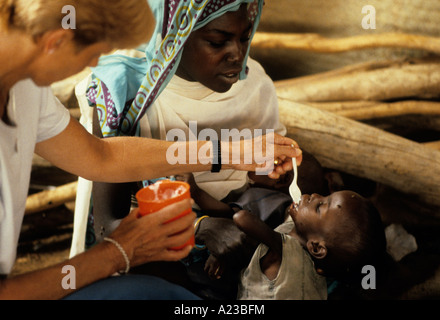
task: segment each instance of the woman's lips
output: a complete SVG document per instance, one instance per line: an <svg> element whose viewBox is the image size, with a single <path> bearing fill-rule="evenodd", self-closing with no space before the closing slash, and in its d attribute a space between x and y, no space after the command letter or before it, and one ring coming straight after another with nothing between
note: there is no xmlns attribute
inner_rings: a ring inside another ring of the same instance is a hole
<svg viewBox="0 0 440 320"><path fill-rule="evenodd" d="M239 73L224 73L226 74L221 74L220 76L223 80L223 81L227 83L232 84L236 83L239 79Z"/></svg>

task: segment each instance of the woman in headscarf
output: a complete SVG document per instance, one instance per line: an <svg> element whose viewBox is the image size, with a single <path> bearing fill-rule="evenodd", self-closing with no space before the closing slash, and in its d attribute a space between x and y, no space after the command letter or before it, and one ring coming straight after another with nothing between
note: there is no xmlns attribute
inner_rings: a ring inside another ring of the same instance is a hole
<svg viewBox="0 0 440 320"><path fill-rule="evenodd" d="M182 129L187 138L197 137L203 129L213 129L219 138L224 138L252 133L259 128L263 134L271 129L280 134L285 134L285 128L279 121L277 99L273 83L258 63L249 57L250 43L258 25L263 5L263 0L238 0L218 1L214 0L184 1L166 1L149 1L156 19L156 28L152 39L145 48L145 55L139 53L140 57L132 58L121 55L114 55L101 59L98 67L93 69L92 81L87 91L87 99L90 104L96 106L99 125L94 132L105 137L135 134L164 140L174 138L169 131L173 129ZM219 173L204 172L195 176L196 182L216 199L223 199L232 193L246 188L247 180L246 172L225 169ZM100 194L94 198L95 212L99 212ZM108 212L114 205L108 202L103 211Z"/></svg>
<svg viewBox="0 0 440 320"><path fill-rule="evenodd" d="M259 22L264 0L228 0L166 1L149 1L156 19L156 27L152 40L143 48L145 54L138 50L137 57L129 57L122 55L114 55L101 59L99 66L93 69L92 79L86 95L89 104L96 107L94 130L95 134L104 136L137 135L165 140L175 139L172 133L179 129L187 139L195 138L210 128L219 138L226 139L252 135L257 128L263 135L271 130L283 135L286 128L279 122L277 98L274 85L259 63L249 57L250 44ZM130 205L130 197L140 186L95 184L93 188L93 214L95 235L98 241L112 230L115 219L123 218L112 213L124 212L121 207ZM218 173L206 172L194 175L197 184L217 200L232 199L247 188L247 173L234 170L224 170ZM242 242L242 235L231 221L220 221L215 218L207 218L200 222L198 230L205 229L205 238L195 237L201 242L207 242L211 239L224 238L228 248L233 248ZM223 243L206 243L209 249L220 254L225 248ZM143 181L145 185L155 181Z"/></svg>

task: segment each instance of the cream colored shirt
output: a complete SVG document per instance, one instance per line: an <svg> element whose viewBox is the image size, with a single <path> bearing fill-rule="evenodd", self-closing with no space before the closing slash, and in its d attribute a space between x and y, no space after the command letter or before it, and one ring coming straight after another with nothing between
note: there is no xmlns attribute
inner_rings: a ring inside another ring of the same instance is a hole
<svg viewBox="0 0 440 320"><path fill-rule="evenodd" d="M277 275L274 280L269 280L261 270L260 265L260 259L268 252L268 247L263 244L259 245L254 254L248 267L242 271L237 298L240 300L327 300L327 287L325 277L318 275L315 270L311 257L302 247L298 240L286 234L282 234L283 238L283 242L282 261Z"/></svg>

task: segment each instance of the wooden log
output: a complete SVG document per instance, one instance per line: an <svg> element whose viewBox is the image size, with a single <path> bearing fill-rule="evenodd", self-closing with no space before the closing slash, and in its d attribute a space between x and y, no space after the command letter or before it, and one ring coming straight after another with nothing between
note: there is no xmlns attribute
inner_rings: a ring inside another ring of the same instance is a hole
<svg viewBox="0 0 440 320"><path fill-rule="evenodd" d="M379 101L351 101L329 102L306 102L306 104L314 107L356 120L364 120L380 118L410 114L431 115L440 115L440 102L419 100L407 100L388 103Z"/></svg>
<svg viewBox="0 0 440 320"><path fill-rule="evenodd" d="M26 205L25 214L30 214L39 212L59 206L67 202L74 201L76 197L77 187L78 182L76 181L58 187L52 190L47 190L37 193L31 195L27 197Z"/></svg>
<svg viewBox="0 0 440 320"><path fill-rule="evenodd" d="M278 96L293 101L301 101L316 102L369 100L374 101L411 99L424 99L428 100L435 99L440 97L440 57L427 59L404 61L393 61L360 65L333 71L321 73L316 75L277 81L275 82Z"/></svg>
<svg viewBox="0 0 440 320"><path fill-rule="evenodd" d="M327 38L318 34L310 33L303 34L293 33L279 33L257 32L252 41L252 46L261 49L283 49L298 50L322 53L336 53L373 48L402 48L422 50L434 53L440 53L440 38L422 35L403 33L390 33L359 35L350 37L338 38Z"/></svg>
<svg viewBox="0 0 440 320"><path fill-rule="evenodd" d="M425 146L433 149L438 150L440 151L440 141L433 141L429 142L426 142L422 144L425 145Z"/></svg>
<svg viewBox="0 0 440 320"><path fill-rule="evenodd" d="M345 117L355 120L365 120L402 115L412 114L425 115L440 115L440 103L431 101L399 101L391 103L386 103L374 101L352 101L348 102L331 102L327 103L323 102L309 102L303 103L310 106ZM440 141L422 142L424 146L437 150L440 150ZM439 128L438 124L431 125L424 124L424 128L432 129Z"/></svg>
<svg viewBox="0 0 440 320"><path fill-rule="evenodd" d="M387 68L391 66L396 63L401 63L405 60L374 60L370 61L352 64L338 68L327 71L309 75L277 81L278 87L288 86L300 84L304 84L316 81L330 78L331 79L341 75L347 75L359 72L373 71L374 70Z"/></svg>
<svg viewBox="0 0 440 320"><path fill-rule="evenodd" d="M430 116L415 114L411 114L409 115L403 115L395 117L378 118L366 120L361 121L365 123L389 132L392 132L399 135L407 137L412 134L418 132L420 133L424 131L426 132L438 132L440 127L440 116ZM427 137L428 139L432 138ZM419 139L421 138L419 135Z"/></svg>
<svg viewBox="0 0 440 320"><path fill-rule="evenodd" d="M412 196L417 200L432 206L440 207L440 151L428 148L423 145L359 122L325 111L309 106L293 102L279 97L280 118L287 127L288 136L294 139L305 149L311 153L326 167L336 169L360 177L369 179L386 185ZM433 214L440 219L440 210L435 210Z"/></svg>

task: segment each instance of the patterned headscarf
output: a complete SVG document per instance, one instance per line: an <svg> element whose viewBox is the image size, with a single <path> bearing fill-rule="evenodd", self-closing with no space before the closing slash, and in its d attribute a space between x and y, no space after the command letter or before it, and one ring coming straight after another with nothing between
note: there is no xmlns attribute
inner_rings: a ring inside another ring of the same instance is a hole
<svg viewBox="0 0 440 320"><path fill-rule="evenodd" d="M237 11L242 3L247 3L249 19L253 22L252 38L258 26L260 18L264 0L148 0L156 19L156 28L150 41L142 51L145 50L146 58L132 58L120 55L114 55L101 58L98 66L92 69L93 75L93 80L87 91L89 104L97 107L103 137L125 135L139 135L139 120L145 113L147 109L155 100L166 86L175 73L180 61L182 50L191 32L200 28L229 11ZM250 47L249 46L239 78L243 80L246 76L246 65Z"/></svg>

